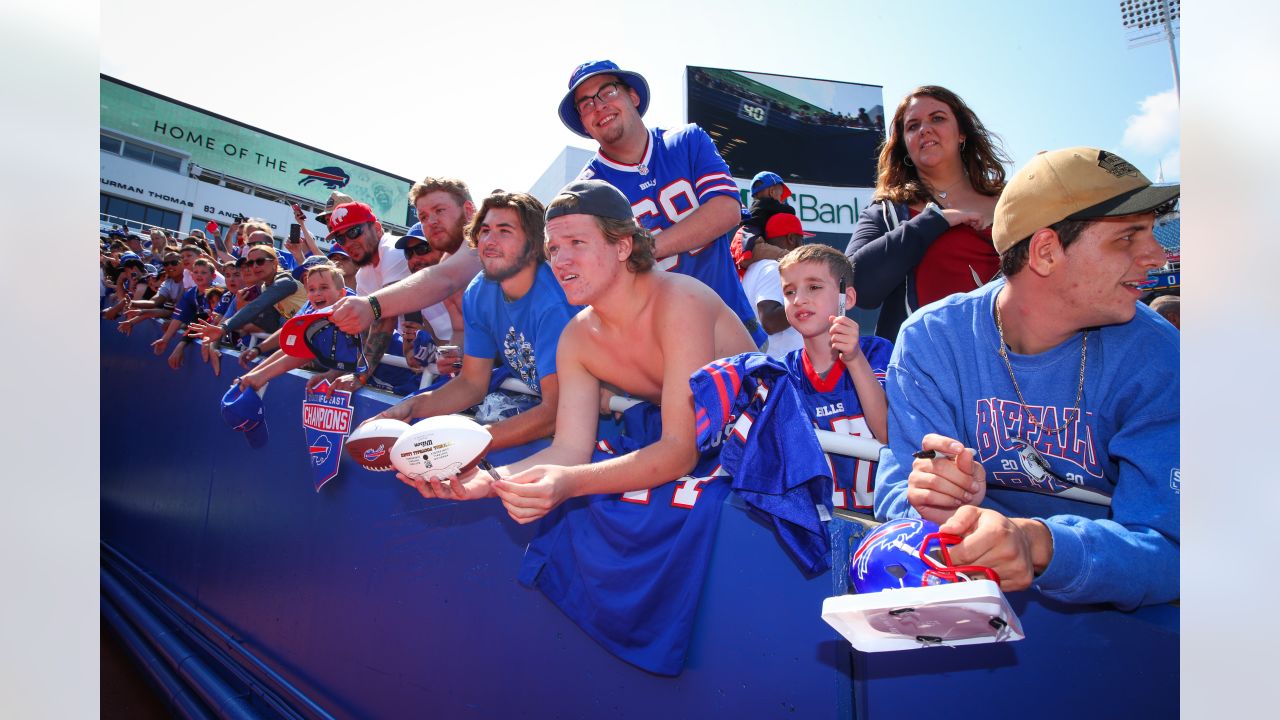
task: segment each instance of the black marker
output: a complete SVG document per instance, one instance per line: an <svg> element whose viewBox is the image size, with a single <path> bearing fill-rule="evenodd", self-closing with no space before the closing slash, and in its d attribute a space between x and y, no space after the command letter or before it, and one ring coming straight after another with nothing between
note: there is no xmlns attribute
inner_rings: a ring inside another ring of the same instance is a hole
<svg viewBox="0 0 1280 720"><path fill-rule="evenodd" d="M838 302L839 316L844 316L846 311L846 281L842 277L839 283L839 295Z"/></svg>

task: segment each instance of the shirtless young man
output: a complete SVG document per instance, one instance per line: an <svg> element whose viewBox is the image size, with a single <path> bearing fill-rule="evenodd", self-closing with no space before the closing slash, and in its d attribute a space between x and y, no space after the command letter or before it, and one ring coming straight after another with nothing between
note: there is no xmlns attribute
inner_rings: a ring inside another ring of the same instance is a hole
<svg viewBox="0 0 1280 720"><path fill-rule="evenodd" d="M619 190L600 180L584 180L569 184L547 207L547 258L571 305L589 306L567 325L561 337L557 360L560 388L555 437L549 448L499 471L504 480L490 481L487 475L473 474L462 483L441 484L435 477L421 483L438 498L473 499L497 494L514 520L524 524L536 520L570 497L650 489L672 481L691 471L699 458L689 377L713 359L757 350L741 321L707 285L676 273L654 272L653 236L634 222L629 203ZM604 383L661 407L662 430L659 439L636 451L597 463L589 463L596 439L600 390Z"/></svg>

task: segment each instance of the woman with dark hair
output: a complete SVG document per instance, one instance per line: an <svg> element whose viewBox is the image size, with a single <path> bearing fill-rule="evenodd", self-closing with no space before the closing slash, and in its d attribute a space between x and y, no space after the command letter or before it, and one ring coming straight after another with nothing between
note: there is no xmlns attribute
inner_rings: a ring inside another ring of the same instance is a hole
<svg viewBox="0 0 1280 720"><path fill-rule="evenodd" d="M917 308L954 293L972 290L995 278L1000 263L990 233L994 209L1005 182L1005 165L1010 162L996 139L958 95L940 86L922 86L912 91L899 103L879 156L877 183L872 203L862 213L845 253L853 263L858 306L869 310L881 305L876 335L894 341L900 325Z"/></svg>

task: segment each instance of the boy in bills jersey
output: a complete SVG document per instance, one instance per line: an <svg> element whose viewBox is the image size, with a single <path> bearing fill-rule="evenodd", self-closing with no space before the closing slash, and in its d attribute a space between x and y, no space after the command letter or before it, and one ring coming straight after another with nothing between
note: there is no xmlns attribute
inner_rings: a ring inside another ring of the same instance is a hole
<svg viewBox="0 0 1280 720"><path fill-rule="evenodd" d="M844 254L822 244L807 244L791 250L778 262L788 323L804 337L804 347L788 354L784 360L816 428L887 441L887 403L883 383L892 348L891 342L875 336L860 337L858 324L844 314L843 307L854 306L853 267ZM834 482L832 506L869 513L873 510L875 462L845 456L827 454Z"/></svg>
<svg viewBox="0 0 1280 720"><path fill-rule="evenodd" d="M621 190L629 201L636 220L654 234L657 268L693 276L713 289L745 325L758 347L767 337L741 287L729 250L730 240L741 218L739 193L726 164L705 131L693 124L675 128L646 128L641 119L650 103L647 81L637 73L622 70L610 60L586 62L575 69L559 108L560 119L572 132L599 142L599 151L578 176L580 180L600 179Z"/></svg>

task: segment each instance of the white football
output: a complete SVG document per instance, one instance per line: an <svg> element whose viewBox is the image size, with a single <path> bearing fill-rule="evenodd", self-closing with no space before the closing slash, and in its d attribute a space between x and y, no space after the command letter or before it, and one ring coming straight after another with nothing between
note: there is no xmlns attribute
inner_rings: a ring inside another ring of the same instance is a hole
<svg viewBox="0 0 1280 720"><path fill-rule="evenodd" d="M379 418L360 425L349 437L345 446L350 456L361 466L371 471L389 471L393 469L391 458L393 444L410 428L410 424L395 419Z"/></svg>
<svg viewBox="0 0 1280 720"><path fill-rule="evenodd" d="M391 461L395 469L409 477L423 479L433 476L443 479L469 470L481 460L492 442L492 437L488 430L468 417L457 415L444 415L424 419L414 424L396 441L391 450Z"/></svg>

